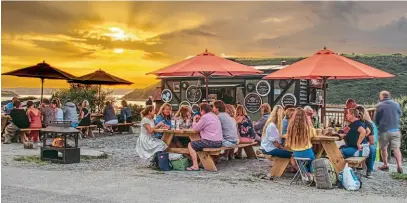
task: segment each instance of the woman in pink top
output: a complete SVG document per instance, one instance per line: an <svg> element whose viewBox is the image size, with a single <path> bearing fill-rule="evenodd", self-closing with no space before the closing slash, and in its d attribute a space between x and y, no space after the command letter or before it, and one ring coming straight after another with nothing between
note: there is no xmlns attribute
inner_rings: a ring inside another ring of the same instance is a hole
<svg viewBox="0 0 407 203"><path fill-rule="evenodd" d="M195 116L193 120L192 129L200 132L201 140L192 141L188 145L188 149L193 162L193 165L186 170L190 171L195 171L199 170L197 158L197 151L201 151L205 148L218 148L222 147L222 143L223 139L221 123L219 119L216 115L212 113L209 104L205 103L200 105L201 117L197 123L197 116Z"/></svg>
<svg viewBox="0 0 407 203"><path fill-rule="evenodd" d="M30 123L30 128L40 128L42 127L41 118L41 113L38 109L34 107L34 103L32 101L28 101L27 104L27 115L29 119ZM34 143L35 143L39 141L39 131L31 131L29 134L30 137Z"/></svg>

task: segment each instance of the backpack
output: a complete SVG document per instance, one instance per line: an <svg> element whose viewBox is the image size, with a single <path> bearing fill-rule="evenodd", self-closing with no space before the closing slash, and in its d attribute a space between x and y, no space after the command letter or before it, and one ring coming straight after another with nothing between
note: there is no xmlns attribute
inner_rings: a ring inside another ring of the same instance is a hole
<svg viewBox="0 0 407 203"><path fill-rule="evenodd" d="M159 151L155 153L150 161L150 165L149 166L153 169L159 169L159 163L158 154L162 152L163 151Z"/></svg>
<svg viewBox="0 0 407 203"><path fill-rule="evenodd" d="M335 187L337 183L337 177L334 166L332 164L328 159L324 158L319 158L321 159L317 159L312 162L312 166L314 170L314 178L316 185L317 189L331 189Z"/></svg>

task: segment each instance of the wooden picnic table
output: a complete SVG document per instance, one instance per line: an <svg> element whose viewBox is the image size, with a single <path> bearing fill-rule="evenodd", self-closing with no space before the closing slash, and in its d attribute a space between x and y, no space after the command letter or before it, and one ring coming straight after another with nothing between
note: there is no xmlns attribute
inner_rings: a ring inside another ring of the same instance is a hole
<svg viewBox="0 0 407 203"><path fill-rule="evenodd" d="M340 141L340 138L335 136L326 136L320 135L322 136L317 136L312 138L312 144L315 145L322 145L322 148L317 152L316 157L317 158L321 158L325 152L330 161L333 165L335 167L336 173L338 173L344 169L346 162L343 156L336 143L336 141Z"/></svg>

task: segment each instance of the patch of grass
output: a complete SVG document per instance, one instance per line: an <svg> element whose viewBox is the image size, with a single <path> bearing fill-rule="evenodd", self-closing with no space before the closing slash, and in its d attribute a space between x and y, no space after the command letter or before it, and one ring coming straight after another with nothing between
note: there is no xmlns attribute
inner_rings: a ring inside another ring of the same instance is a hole
<svg viewBox="0 0 407 203"><path fill-rule="evenodd" d="M390 175L393 179L402 180L403 180L407 181L407 174L401 174L396 172L392 172Z"/></svg>
<svg viewBox="0 0 407 203"><path fill-rule="evenodd" d="M41 165L45 165L49 163L50 162L44 161L42 161L38 155L33 155L29 156L18 156L14 157L13 161L20 161L29 163L33 163Z"/></svg>
<svg viewBox="0 0 407 203"><path fill-rule="evenodd" d="M104 156L100 156L96 157L94 156L82 155L80 156L81 160L85 160L100 159L107 159L108 157L108 155L106 154L102 155Z"/></svg>

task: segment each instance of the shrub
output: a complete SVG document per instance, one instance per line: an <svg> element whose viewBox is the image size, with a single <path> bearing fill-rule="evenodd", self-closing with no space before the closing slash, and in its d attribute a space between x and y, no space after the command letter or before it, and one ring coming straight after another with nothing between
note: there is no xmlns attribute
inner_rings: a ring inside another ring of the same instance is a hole
<svg viewBox="0 0 407 203"><path fill-rule="evenodd" d="M51 98L59 98L62 104L66 103L69 100L74 103L77 104L83 101L83 100L87 100L89 103L92 110L96 110L95 109L96 106L100 105L100 109L103 109L106 100L110 100L113 101L114 99L113 97L109 97L109 96L112 92L113 91L105 90L101 89L100 99L99 97L98 90L98 86L87 85L83 85L75 84L76 85L71 85L71 87L66 89L60 89L60 90L53 93Z"/></svg>
<svg viewBox="0 0 407 203"><path fill-rule="evenodd" d="M402 112L402 116L400 120L400 128L402 136L401 145L401 150L403 154L407 155L407 96L401 96L403 97L396 98L395 101L399 103L401 106Z"/></svg>
<svg viewBox="0 0 407 203"><path fill-rule="evenodd" d="M131 109L133 119L132 117L133 122L134 121L141 121L141 111L143 110L143 106L141 105L133 104L129 104L130 109Z"/></svg>

